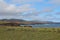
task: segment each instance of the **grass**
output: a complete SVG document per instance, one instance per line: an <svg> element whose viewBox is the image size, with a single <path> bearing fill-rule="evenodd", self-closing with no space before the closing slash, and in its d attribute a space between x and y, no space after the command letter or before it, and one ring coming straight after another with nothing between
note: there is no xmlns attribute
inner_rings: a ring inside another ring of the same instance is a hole
<svg viewBox="0 0 60 40"><path fill-rule="evenodd" d="M60 28L27 28L15 27L0 27L0 40L60 40Z"/></svg>

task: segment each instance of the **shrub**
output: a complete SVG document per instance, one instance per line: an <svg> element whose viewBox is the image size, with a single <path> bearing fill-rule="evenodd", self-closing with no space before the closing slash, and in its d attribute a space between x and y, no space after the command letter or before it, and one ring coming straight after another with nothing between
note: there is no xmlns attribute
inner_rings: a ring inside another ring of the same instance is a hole
<svg viewBox="0 0 60 40"><path fill-rule="evenodd" d="M16 29L12 28L14 29L7 29L7 31L14 31Z"/></svg>
<svg viewBox="0 0 60 40"><path fill-rule="evenodd" d="M56 29L54 28L51 29L53 30L51 31L56 32Z"/></svg>
<svg viewBox="0 0 60 40"><path fill-rule="evenodd" d="M57 32L60 33L60 29L57 29Z"/></svg>

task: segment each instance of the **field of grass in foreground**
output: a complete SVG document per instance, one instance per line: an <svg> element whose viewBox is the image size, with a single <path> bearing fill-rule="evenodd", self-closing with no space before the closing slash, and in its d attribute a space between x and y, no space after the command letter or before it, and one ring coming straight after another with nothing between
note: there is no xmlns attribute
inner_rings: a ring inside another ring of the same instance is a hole
<svg viewBox="0 0 60 40"><path fill-rule="evenodd" d="M10 27L0 27L0 40L60 40L60 28L25 28L13 27L14 28Z"/></svg>

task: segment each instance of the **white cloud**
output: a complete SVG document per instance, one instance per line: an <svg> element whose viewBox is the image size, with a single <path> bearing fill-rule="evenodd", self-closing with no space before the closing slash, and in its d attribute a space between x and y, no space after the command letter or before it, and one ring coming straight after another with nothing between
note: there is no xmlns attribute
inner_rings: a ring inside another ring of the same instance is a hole
<svg viewBox="0 0 60 40"><path fill-rule="evenodd" d="M41 13L52 12L54 11L53 8L45 8L41 10Z"/></svg>
<svg viewBox="0 0 60 40"><path fill-rule="evenodd" d="M0 0L0 12L6 8L7 6L7 4L2 0Z"/></svg>
<svg viewBox="0 0 60 40"><path fill-rule="evenodd" d="M3 18L13 18L11 17L17 18L25 18L25 16L22 16L21 13L28 12L27 16L28 15L27 17L26 15L26 18L30 18L36 20L36 19L40 20L38 19L43 20L44 20L44 18L40 18L40 16L38 17L34 15L36 15L42 13L48 12L52 12L53 10L49 8L46 8L38 12L36 12L36 9L31 7L33 5L29 4L25 4L18 6L17 6L13 4L7 4L5 1L1 0L0 3L0 16L2 17L3 15ZM39 2L43 0L12 0L12 2L17 2L18 3L23 2L21 3L28 2L34 2L38 1ZM34 12L30 14L29 12L31 11ZM30 16L29 17L29 15L30 15ZM16 16L17 17L15 17L15 16ZM47 20L47 19L46 18L46 20Z"/></svg>
<svg viewBox="0 0 60 40"><path fill-rule="evenodd" d="M25 12L34 11L35 9L36 8L31 8L32 5L30 4L26 4L19 6L17 6L13 4L7 4L5 1L1 0L0 0L0 14L2 15L6 14L4 15L11 15L15 14L15 16L17 12L18 13L23 12L21 13Z"/></svg>
<svg viewBox="0 0 60 40"><path fill-rule="evenodd" d="M31 8L32 5L28 4L24 4L24 5L18 7L17 12L25 12L34 11L35 9L36 8Z"/></svg>
<svg viewBox="0 0 60 40"><path fill-rule="evenodd" d="M9 12L16 12L16 8L17 9L15 5L10 5L4 9L6 10L4 11Z"/></svg>
<svg viewBox="0 0 60 40"><path fill-rule="evenodd" d="M31 11L32 12L36 10L37 9L30 7L33 5L29 4L25 4L18 6L17 6L14 4L8 4L4 1L2 1L4 0L0 1L0 19L5 18L23 18L25 17L21 15L25 12L29 12L28 13Z"/></svg>

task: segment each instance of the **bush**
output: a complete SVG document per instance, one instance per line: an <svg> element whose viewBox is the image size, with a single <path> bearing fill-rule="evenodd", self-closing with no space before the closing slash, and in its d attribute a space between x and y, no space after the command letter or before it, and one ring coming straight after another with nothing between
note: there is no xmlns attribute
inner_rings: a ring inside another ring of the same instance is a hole
<svg viewBox="0 0 60 40"><path fill-rule="evenodd" d="M60 33L60 29L57 29L57 32Z"/></svg>
<svg viewBox="0 0 60 40"><path fill-rule="evenodd" d="M14 29L7 29L7 31L14 31L16 29L12 28Z"/></svg>
<svg viewBox="0 0 60 40"><path fill-rule="evenodd" d="M53 30L51 31L56 32L56 29L54 28L51 29Z"/></svg>

